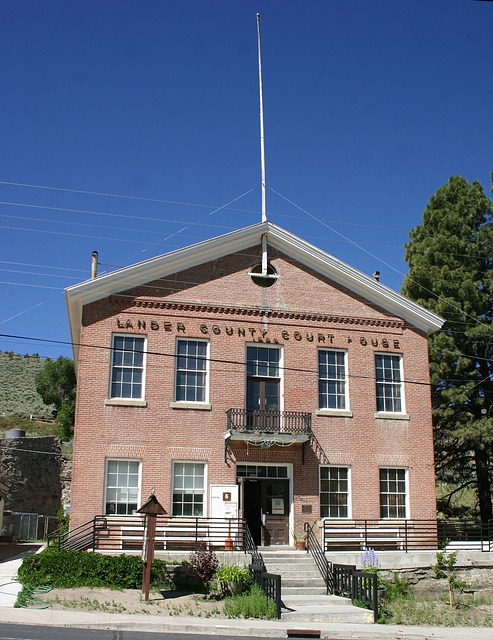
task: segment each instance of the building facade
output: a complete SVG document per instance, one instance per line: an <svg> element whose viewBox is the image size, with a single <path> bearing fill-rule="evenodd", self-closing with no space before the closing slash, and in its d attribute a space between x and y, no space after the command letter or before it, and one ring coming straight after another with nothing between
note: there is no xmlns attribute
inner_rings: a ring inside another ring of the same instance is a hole
<svg viewBox="0 0 493 640"><path fill-rule="evenodd" d="M441 327L442 320L370 278L267 221L125 268L65 290L78 379L71 504L71 529L99 515L131 515L145 502L152 489L169 514L176 517L237 515L246 519L257 544L288 544L306 523L322 520L432 520L436 517L434 459L428 365L427 336Z"/></svg>

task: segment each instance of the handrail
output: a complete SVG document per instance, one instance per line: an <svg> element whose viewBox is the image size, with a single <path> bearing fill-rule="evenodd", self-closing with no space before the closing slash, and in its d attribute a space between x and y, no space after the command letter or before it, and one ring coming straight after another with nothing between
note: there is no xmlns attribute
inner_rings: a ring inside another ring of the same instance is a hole
<svg viewBox="0 0 493 640"><path fill-rule="evenodd" d="M51 535L48 539L48 546L52 546L50 542L54 543L59 551L68 549L79 550L86 550L90 548L94 551L96 546L96 531L107 529L107 519L101 516L96 516L93 520L89 521L70 531L63 533L58 533Z"/></svg>
<svg viewBox="0 0 493 640"><path fill-rule="evenodd" d="M253 582L264 592L268 600L274 600L276 607L276 615L277 619L281 619L281 610L282 606L281 591L281 575L268 573L262 556L252 536L246 520L243 520L243 544L244 552L250 554L252 558L252 562L249 567Z"/></svg>
<svg viewBox="0 0 493 640"><path fill-rule="evenodd" d="M307 550L311 555L325 583L326 587L327 593L332 593L333 589L333 584L332 565L327 559L321 547L317 537L309 523L305 523L304 528L306 535L306 546Z"/></svg>
<svg viewBox="0 0 493 640"><path fill-rule="evenodd" d="M359 551L369 548L384 550L410 551L443 549L447 551L464 550L489 551L493 549L493 535L492 522L484 523L472 520L438 520L382 519L378 520L336 519L327 519L323 523L323 551L351 550Z"/></svg>
<svg viewBox="0 0 493 640"><path fill-rule="evenodd" d="M254 541L249 528L246 520L243 520L243 549L245 553L249 553L252 558L252 565L261 566L265 572L265 563L261 554L258 550L256 543Z"/></svg>

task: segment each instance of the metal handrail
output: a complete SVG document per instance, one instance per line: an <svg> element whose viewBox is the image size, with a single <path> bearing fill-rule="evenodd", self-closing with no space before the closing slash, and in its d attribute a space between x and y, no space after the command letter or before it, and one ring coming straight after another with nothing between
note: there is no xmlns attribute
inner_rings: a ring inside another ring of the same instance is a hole
<svg viewBox="0 0 493 640"><path fill-rule="evenodd" d="M264 572L266 570L265 563L261 554L259 551L257 546L253 539L248 525L246 520L243 520L243 549L245 553L250 553L252 560L252 565L263 567L262 568Z"/></svg>
<svg viewBox="0 0 493 640"><path fill-rule="evenodd" d="M332 593L333 589L333 584L332 565L327 559L322 549L315 533L309 523L305 523L304 528L306 535L306 549L311 555L325 583L326 587L327 593Z"/></svg>
<svg viewBox="0 0 493 640"><path fill-rule="evenodd" d="M324 551L350 550L359 551L369 548L384 550L397 550L406 552L418 550L467 550L488 551L493 550L493 531L492 522L485 523L471 520L420 520L398 519L362 520L361 519L324 519L323 528L323 547Z"/></svg>

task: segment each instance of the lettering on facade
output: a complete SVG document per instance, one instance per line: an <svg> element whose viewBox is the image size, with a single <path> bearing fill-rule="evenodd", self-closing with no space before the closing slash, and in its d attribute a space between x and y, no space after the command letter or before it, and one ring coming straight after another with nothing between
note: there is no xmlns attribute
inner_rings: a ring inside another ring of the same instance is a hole
<svg viewBox="0 0 493 640"><path fill-rule="evenodd" d="M334 344L335 335L330 333L315 333L301 329L289 330L281 330L280 337L269 335L269 329L254 327L234 327L230 325L207 324L201 323L198 328L200 333L205 336L224 334L228 336L234 336L247 338L254 342L270 344L280 344L279 340L286 342L290 341L316 343L321 346ZM118 329L135 330L144 330L148 328L152 331L164 330L166 332L172 332L183 335L187 335L187 326L181 322L173 323L165 320L162 324L155 320L148 321L139 319L135 320L116 318L116 325ZM375 348L388 349L392 347L396 350L400 350L400 341L395 339L361 336L358 343L362 346L371 346ZM347 336L347 344L353 343L353 337Z"/></svg>

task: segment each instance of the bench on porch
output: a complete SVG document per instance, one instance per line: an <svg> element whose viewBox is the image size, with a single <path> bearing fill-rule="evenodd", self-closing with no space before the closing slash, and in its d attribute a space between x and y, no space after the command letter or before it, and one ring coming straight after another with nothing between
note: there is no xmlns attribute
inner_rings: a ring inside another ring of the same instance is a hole
<svg viewBox="0 0 493 640"><path fill-rule="evenodd" d="M324 547L325 551L335 550L334 547L340 550L363 550L370 547L382 550L394 549L401 550L404 548L404 540L399 527L386 527L388 526L366 528L358 526L351 527L334 525L327 526L327 523L324 527Z"/></svg>
<svg viewBox="0 0 493 640"><path fill-rule="evenodd" d="M194 549L197 543L204 542L209 549L211 541L210 521L194 518L177 518L163 522L158 519L155 536L155 550L167 550ZM121 550L133 550L142 549L144 530L144 525L142 517L129 516L124 518L113 518L108 519L111 526L111 532L110 537L117 541Z"/></svg>

